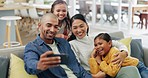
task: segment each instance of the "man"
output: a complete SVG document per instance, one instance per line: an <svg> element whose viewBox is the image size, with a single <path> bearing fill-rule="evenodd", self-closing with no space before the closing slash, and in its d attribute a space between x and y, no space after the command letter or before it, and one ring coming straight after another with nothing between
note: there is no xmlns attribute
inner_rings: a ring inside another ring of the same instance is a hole
<svg viewBox="0 0 148 78"><path fill-rule="evenodd" d="M54 14L50 13L43 15L39 24L38 25L40 33L34 41L30 42L26 45L24 54L25 70L30 74L35 74L40 78L92 78L92 76L81 66L80 65L76 59L76 58L71 48L69 43L65 40L61 38L56 38L55 36L59 29L58 22L59 24L58 19ZM61 60L60 60L61 58L57 56L58 57L48 57L48 55L57 54L62 54L60 53L64 53L68 55L68 59L64 61L67 61L68 62L64 65L60 65Z"/></svg>

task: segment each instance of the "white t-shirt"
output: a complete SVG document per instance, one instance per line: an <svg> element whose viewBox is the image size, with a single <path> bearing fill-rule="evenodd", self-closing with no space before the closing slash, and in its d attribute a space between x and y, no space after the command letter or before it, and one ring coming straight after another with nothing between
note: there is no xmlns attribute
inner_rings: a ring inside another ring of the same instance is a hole
<svg viewBox="0 0 148 78"><path fill-rule="evenodd" d="M65 65L60 65L65 71L68 77L69 78L77 78L73 73L73 71L72 71ZM60 51L59 53L56 43L55 45L55 41L53 44L46 44L51 47L52 51L56 54L60 54Z"/></svg>

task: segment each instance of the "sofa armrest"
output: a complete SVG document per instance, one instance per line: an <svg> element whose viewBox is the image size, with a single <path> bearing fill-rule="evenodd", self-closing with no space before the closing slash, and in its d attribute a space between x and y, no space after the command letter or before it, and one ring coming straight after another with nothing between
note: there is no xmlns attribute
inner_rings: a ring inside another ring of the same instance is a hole
<svg viewBox="0 0 148 78"><path fill-rule="evenodd" d="M143 47L144 53L144 62L147 67L148 67L148 59L147 61L148 57L148 47Z"/></svg>

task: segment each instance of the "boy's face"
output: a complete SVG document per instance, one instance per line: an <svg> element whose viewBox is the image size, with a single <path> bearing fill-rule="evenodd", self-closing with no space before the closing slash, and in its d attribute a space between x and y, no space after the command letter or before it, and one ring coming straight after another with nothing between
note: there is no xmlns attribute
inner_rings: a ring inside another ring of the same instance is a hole
<svg viewBox="0 0 148 78"><path fill-rule="evenodd" d="M112 45L110 40L109 42L108 42L100 38L96 38L94 42L94 47L95 45L96 51L97 53L102 56L106 56L109 51Z"/></svg>

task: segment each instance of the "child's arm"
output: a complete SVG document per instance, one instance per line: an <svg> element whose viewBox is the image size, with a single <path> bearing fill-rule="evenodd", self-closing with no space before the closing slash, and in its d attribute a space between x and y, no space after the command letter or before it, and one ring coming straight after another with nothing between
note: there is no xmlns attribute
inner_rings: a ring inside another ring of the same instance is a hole
<svg viewBox="0 0 148 78"><path fill-rule="evenodd" d="M90 70L91 74L96 74L100 71L99 66L95 58L90 58L88 62L90 66Z"/></svg>
<svg viewBox="0 0 148 78"><path fill-rule="evenodd" d="M96 52L96 48L94 48L92 52L90 57L93 58L95 58L98 64L100 64L102 60L101 59L100 55Z"/></svg>
<svg viewBox="0 0 148 78"><path fill-rule="evenodd" d="M92 52L92 56L91 54L89 61L88 59L88 62L90 66L90 70L91 74L96 74L100 71L99 67L98 62L100 62L99 57L98 58L97 55L95 47ZM96 60L96 56L98 59L99 60Z"/></svg>
<svg viewBox="0 0 148 78"><path fill-rule="evenodd" d="M106 76L106 74L102 71L100 71L96 74L92 74L92 77L95 78L105 78Z"/></svg>
<svg viewBox="0 0 148 78"><path fill-rule="evenodd" d="M102 71L109 75L109 76L114 77L115 77L118 72L120 68L118 65L119 64L112 64L114 63L110 61L115 58L114 55L117 51L118 53L118 49L116 48L111 48L108 54L105 58L102 58L103 61L101 62L99 67L101 70Z"/></svg>
<svg viewBox="0 0 148 78"><path fill-rule="evenodd" d="M96 59L97 62L100 66L100 64L102 61L100 55L98 54L95 59Z"/></svg>

